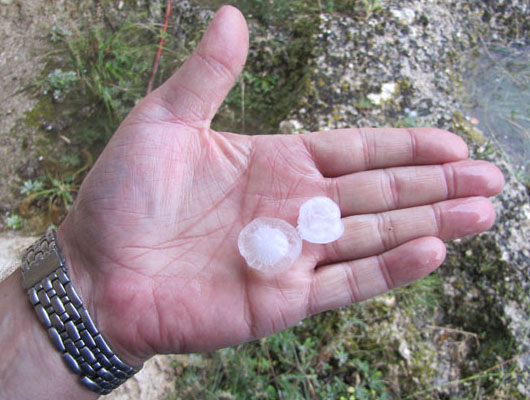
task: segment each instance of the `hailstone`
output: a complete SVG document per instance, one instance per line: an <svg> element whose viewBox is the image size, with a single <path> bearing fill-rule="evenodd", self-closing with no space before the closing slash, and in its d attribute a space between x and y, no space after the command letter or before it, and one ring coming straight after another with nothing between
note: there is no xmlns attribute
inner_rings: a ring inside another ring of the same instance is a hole
<svg viewBox="0 0 530 400"><path fill-rule="evenodd" d="M340 209L334 201L327 197L319 196L310 199L303 203L299 211L298 224L297 230L301 238L309 242L322 244L332 242L338 239L344 233L344 226L342 222Z"/></svg>
<svg viewBox="0 0 530 400"><path fill-rule="evenodd" d="M302 246L302 241L294 227L285 221L277 218L260 217L255 219L243 228L239 235L238 242L238 247L241 254L250 267L263 272L272 273L277 273L285 270L291 266L298 258L301 252Z"/></svg>

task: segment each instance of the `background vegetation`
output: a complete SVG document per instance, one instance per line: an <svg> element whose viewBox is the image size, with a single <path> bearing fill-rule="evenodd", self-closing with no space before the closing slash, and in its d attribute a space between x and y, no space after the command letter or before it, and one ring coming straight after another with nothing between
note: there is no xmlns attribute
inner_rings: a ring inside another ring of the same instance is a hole
<svg viewBox="0 0 530 400"><path fill-rule="evenodd" d="M189 355L174 364L177 377L171 399L334 399L447 398L452 393L461 398L522 398L516 388L518 355L503 321L494 315L469 314L469 307L454 305L444 294L444 281L438 272L421 281L361 304L316 316L293 328L259 341L205 355ZM39 173L21 184L21 206L6 222L11 229L36 230L59 223L71 205L82 179L120 122L145 92L160 38L166 39L155 85L161 84L192 51L205 29L207 21L191 6L176 7L168 33L161 33L165 1L138 2L98 1L74 24L50 26L48 39L54 46L40 79L31 84L39 99L37 106L25 116L25 124L41 132L38 155L42 161ZM214 121L214 129L249 133L277 133L280 122L314 90L308 77L321 50L314 41L322 15L352 15L363 24L383 12L382 2L375 0L238 0L233 2L251 20L252 42L247 66ZM501 266L476 257L476 252L467 261L475 267L477 286L486 278L496 280ZM452 368L451 361L470 359L460 378L449 382L440 378L440 367ZM377 107L362 92L354 104L363 113ZM396 126L413 126L417 123L414 114L402 113L396 120ZM195 0L195 6L217 8L223 1ZM437 326L437 315L451 314L444 326ZM398 82L401 93L406 94L412 90L407 82ZM455 118L455 131L464 131L462 120Z"/></svg>

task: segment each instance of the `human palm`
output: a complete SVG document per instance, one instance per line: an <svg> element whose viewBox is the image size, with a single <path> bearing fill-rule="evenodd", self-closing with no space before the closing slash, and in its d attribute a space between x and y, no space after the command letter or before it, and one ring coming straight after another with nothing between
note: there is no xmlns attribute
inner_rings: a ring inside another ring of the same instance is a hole
<svg viewBox="0 0 530 400"><path fill-rule="evenodd" d="M492 164L467 160L467 147L457 136L432 129L402 130L383 129L348 130L297 135L247 136L211 131L209 123L242 67L247 51L247 33L244 21L236 10L226 7L219 12L195 54L167 83L141 101L119 128L83 184L76 203L59 231L59 240L70 263L74 280L85 282L79 289L101 329L121 355L134 365L159 352L206 351L261 337L292 325L311 314L360 301L422 277L440 265L446 252L442 240L479 232L489 227L495 217L489 200L478 197L494 195L502 188L502 175ZM258 216L278 217L295 225L299 208L306 199L320 195L331 197L340 205L346 230L342 238L329 245L304 244L301 257L289 270L272 276L249 269L237 249L237 236L245 225Z"/></svg>

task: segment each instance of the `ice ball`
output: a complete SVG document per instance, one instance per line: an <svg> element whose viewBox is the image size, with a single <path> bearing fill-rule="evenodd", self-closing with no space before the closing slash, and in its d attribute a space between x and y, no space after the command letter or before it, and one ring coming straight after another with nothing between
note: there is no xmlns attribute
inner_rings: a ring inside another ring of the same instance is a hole
<svg viewBox="0 0 530 400"><path fill-rule="evenodd" d="M294 227L285 221L277 218L260 217L255 219L243 228L239 235L238 242L238 247L241 254L249 266L262 272L275 273L283 271L290 267L298 258L301 252L302 246L302 241Z"/></svg>
<svg viewBox="0 0 530 400"><path fill-rule="evenodd" d="M298 225L297 229L301 238L309 242L322 244L332 242L338 239L344 233L344 226L341 219L341 214L339 206L332 200L328 197L318 196L310 199L303 203L299 210Z"/></svg>

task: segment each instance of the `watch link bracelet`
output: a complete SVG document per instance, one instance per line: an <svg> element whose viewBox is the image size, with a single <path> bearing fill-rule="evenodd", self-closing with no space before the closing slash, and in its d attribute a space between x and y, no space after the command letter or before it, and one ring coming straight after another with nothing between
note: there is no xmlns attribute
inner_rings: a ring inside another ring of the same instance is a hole
<svg viewBox="0 0 530 400"><path fill-rule="evenodd" d="M39 319L47 331L52 343L62 355L63 360L73 372L81 377L80 382L91 390L100 394L107 394L138 372L140 368L135 368L122 361L113 351L96 327L88 312L73 286L68 273L64 257L57 246L55 230L51 230L44 236L27 249L22 259L23 286L27 293Z"/></svg>

